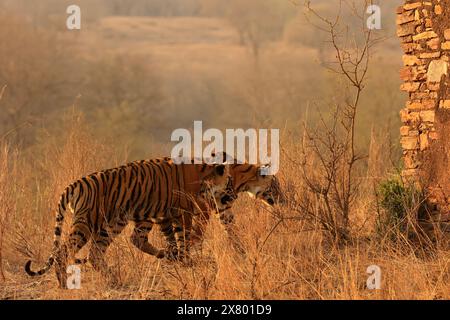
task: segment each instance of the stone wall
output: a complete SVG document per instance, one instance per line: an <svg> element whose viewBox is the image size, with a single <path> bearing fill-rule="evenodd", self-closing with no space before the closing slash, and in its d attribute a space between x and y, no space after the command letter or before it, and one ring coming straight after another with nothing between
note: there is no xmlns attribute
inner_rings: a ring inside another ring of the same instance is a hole
<svg viewBox="0 0 450 320"><path fill-rule="evenodd" d="M403 178L414 181L429 192L429 198L432 209L444 215L450 214L450 167L449 163L450 153L450 69L449 63L450 53L450 0L406 0L403 6L397 8L397 34L400 39L402 48L404 52L403 59L404 66L400 72L400 78L405 81L400 88L409 94L409 98L404 109L400 113L403 124L400 131L404 162Z"/></svg>

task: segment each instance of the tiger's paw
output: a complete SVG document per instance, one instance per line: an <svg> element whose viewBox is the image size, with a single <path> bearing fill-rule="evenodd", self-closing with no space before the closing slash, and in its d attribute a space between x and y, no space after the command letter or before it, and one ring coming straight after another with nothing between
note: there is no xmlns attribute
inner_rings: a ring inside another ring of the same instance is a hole
<svg viewBox="0 0 450 320"><path fill-rule="evenodd" d="M178 253L174 252L166 252L165 257L168 261L173 262L179 261L178 260Z"/></svg>
<svg viewBox="0 0 450 320"><path fill-rule="evenodd" d="M194 265L193 260L190 256L187 256L183 257L183 259L180 259L180 261L184 267L192 267Z"/></svg>
<svg viewBox="0 0 450 320"><path fill-rule="evenodd" d="M177 260L181 265L185 267L189 267L193 266L193 260L190 255L190 254L186 252L181 252L183 253L179 253Z"/></svg>
<svg viewBox="0 0 450 320"><path fill-rule="evenodd" d="M179 250L175 247L168 247L163 251L164 257L168 260L172 262L177 261L179 256L178 251Z"/></svg>

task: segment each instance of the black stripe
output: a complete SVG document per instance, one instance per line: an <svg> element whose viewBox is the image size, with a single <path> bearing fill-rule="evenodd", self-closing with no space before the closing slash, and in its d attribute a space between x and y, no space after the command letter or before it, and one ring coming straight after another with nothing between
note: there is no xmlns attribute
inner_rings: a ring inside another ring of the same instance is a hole
<svg viewBox="0 0 450 320"><path fill-rule="evenodd" d="M87 239L84 233L80 231L76 230L78 231L74 231L71 235L72 236L79 236L83 242L87 242Z"/></svg>

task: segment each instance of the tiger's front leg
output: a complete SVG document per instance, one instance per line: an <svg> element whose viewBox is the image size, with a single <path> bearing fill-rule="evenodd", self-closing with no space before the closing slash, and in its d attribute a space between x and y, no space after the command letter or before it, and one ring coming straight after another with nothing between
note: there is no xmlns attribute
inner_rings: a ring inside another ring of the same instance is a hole
<svg viewBox="0 0 450 320"><path fill-rule="evenodd" d="M179 216L172 219L172 226L176 241L178 249L178 260L186 263L190 265L191 262L189 254L190 248L190 228L183 227L190 221L185 221L183 220L190 218L183 214Z"/></svg>
<svg viewBox="0 0 450 320"><path fill-rule="evenodd" d="M161 230L166 240L167 246L165 250L165 257L169 260L173 261L178 259L178 251L177 242L175 237L171 220L168 219L162 223L161 224Z"/></svg>
<svg viewBox="0 0 450 320"><path fill-rule="evenodd" d="M131 242L140 250L148 254L156 256L158 258L164 258L164 251L156 248L148 242L148 233L152 230L153 224L151 221L141 221L136 223L131 238Z"/></svg>
<svg viewBox="0 0 450 320"><path fill-rule="evenodd" d="M107 231L108 230L103 229L97 234L93 236L91 247L89 253L88 258L95 270L100 272L103 277L107 282L110 286L115 287L120 284L120 278L117 269L109 267L105 259L105 254L107 249L112 242L112 238Z"/></svg>

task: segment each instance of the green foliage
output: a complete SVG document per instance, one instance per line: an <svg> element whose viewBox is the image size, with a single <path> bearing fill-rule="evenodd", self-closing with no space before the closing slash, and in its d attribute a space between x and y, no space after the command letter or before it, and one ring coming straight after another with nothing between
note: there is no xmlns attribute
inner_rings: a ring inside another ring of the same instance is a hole
<svg viewBox="0 0 450 320"><path fill-rule="evenodd" d="M409 234L411 224L416 222L423 208L424 198L423 193L412 185L405 185L400 176L396 176L381 183L378 189L378 193L380 198L379 204L381 209L376 221L376 233L380 236L395 240L402 236L409 238Z"/></svg>

